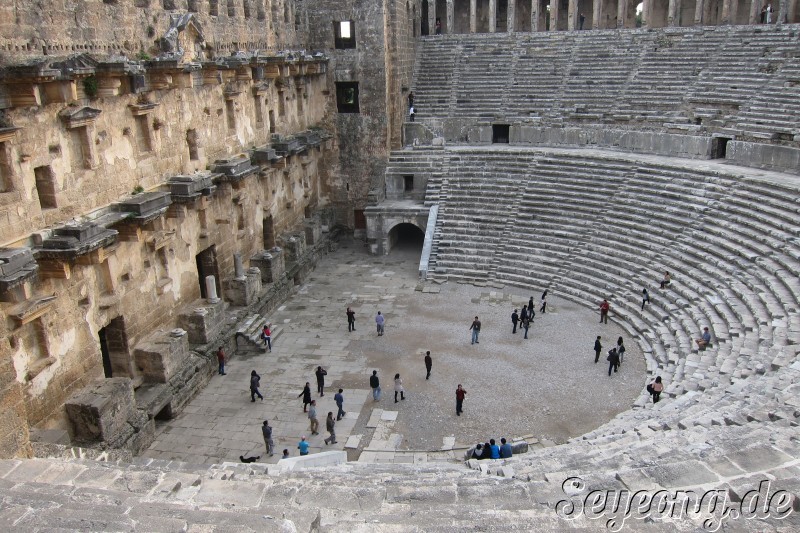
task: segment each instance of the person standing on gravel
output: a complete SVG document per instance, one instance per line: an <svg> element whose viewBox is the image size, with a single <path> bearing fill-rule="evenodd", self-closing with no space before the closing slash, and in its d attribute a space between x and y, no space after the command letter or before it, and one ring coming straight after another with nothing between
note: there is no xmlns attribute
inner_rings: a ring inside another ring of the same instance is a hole
<svg viewBox="0 0 800 533"><path fill-rule="evenodd" d="M601 336L598 335L594 343L595 359L595 363L598 363L601 352L602 351Z"/></svg>
<svg viewBox="0 0 800 533"><path fill-rule="evenodd" d="M618 353L616 348L612 348L609 352L607 359L609 363L609 368L608 375L611 376L612 370L617 373L619 365L619 358Z"/></svg>
<svg viewBox="0 0 800 533"><path fill-rule="evenodd" d="M324 385L325 377L328 373L320 366L318 366L315 372L317 384L317 391L321 397L324 396Z"/></svg>
<svg viewBox="0 0 800 533"><path fill-rule="evenodd" d="M461 384L458 384L456 392L456 408L457 416L461 415L463 411L463 402L467 391L463 388Z"/></svg>
<svg viewBox="0 0 800 533"><path fill-rule="evenodd" d="M517 329L517 324L519 320L519 316L516 308L514 310L511 315L511 319L513 327L512 332L512 334L515 334Z"/></svg>
<svg viewBox="0 0 800 533"><path fill-rule="evenodd" d="M255 397L257 396L263 401L263 397L259 390L261 376L257 374L256 370L252 370L251 374L250 383L251 402L255 402Z"/></svg>
<svg viewBox="0 0 800 533"><path fill-rule="evenodd" d="M608 323L608 316L610 308L610 303L605 298L599 306L600 312L600 323Z"/></svg>
<svg viewBox="0 0 800 533"><path fill-rule="evenodd" d="M333 417L333 413L329 411L326 421L326 429L329 433L329 437L325 438L324 441L326 445L331 444L337 444L335 432L335 421Z"/></svg>
<svg viewBox="0 0 800 533"><path fill-rule="evenodd" d="M349 332L354 331L356 330L355 325L355 314L350 307L347 307L347 312L346 310L348 325L348 330Z"/></svg>
<svg viewBox="0 0 800 533"><path fill-rule="evenodd" d="M521 327L524 331L524 339L528 339L528 333L530 325L530 319L527 315L522 319L521 326Z"/></svg>
<svg viewBox="0 0 800 533"><path fill-rule="evenodd" d="M481 327L481 323L478 318L476 315L472 324L469 329L472 330L472 344L480 343L478 339Z"/></svg>
<svg viewBox="0 0 800 533"><path fill-rule="evenodd" d="M310 422L310 430L312 435L318 435L318 426L319 426L316 409L316 401L312 400L309 407L308 412L308 418Z"/></svg>
<svg viewBox="0 0 800 533"><path fill-rule="evenodd" d="M336 404L338 409L337 416L337 420L341 420L346 413L343 409L343 405L344 399L343 394L343 389L340 388L333 398Z"/></svg>
<svg viewBox="0 0 800 533"><path fill-rule="evenodd" d="M378 336L382 336L384 334L385 318L381 313L379 310L378 312L375 319L377 327L377 330Z"/></svg>
<svg viewBox="0 0 800 533"><path fill-rule="evenodd" d="M399 392L401 401L405 399L404 394L404 389L403 385L402 380L399 373L394 376L394 397L395 403L399 403L397 398Z"/></svg>
<svg viewBox="0 0 800 533"><path fill-rule="evenodd" d="M430 351L427 351L424 360L427 373L426 376L426 380L428 380L430 376L432 368L432 359L430 353Z"/></svg>
<svg viewBox="0 0 800 533"><path fill-rule="evenodd" d="M270 457L274 455L274 442L272 437L272 433L273 429L269 424L268 420L264 420L262 427L262 433L264 440L266 448L267 453Z"/></svg>
<svg viewBox="0 0 800 533"><path fill-rule="evenodd" d="M220 346L217 352L218 364L218 375L226 375L225 368L225 355L224 351L223 346Z"/></svg>
<svg viewBox="0 0 800 533"><path fill-rule="evenodd" d="M380 400L381 393L380 382L377 374L377 370L373 370L372 376L370 376L369 382L372 389L373 396L373 400L377 402Z"/></svg>

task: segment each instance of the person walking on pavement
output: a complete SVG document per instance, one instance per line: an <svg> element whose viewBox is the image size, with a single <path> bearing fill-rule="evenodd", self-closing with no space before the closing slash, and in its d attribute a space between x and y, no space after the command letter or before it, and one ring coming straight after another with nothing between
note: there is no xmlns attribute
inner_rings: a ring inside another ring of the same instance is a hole
<svg viewBox="0 0 800 533"><path fill-rule="evenodd" d="M263 401L263 397L259 390L260 382L260 377L257 373L256 370L252 370L250 380L251 402L255 402L255 397L258 396L262 402Z"/></svg>
<svg viewBox="0 0 800 533"><path fill-rule="evenodd" d="M225 354L222 346L220 346L217 352L218 364L218 375L226 375L225 370Z"/></svg>
<svg viewBox="0 0 800 533"><path fill-rule="evenodd" d="M481 323L478 318L476 315L472 324L469 329L472 331L472 344L480 343L478 339L481 327Z"/></svg>
<svg viewBox="0 0 800 533"><path fill-rule="evenodd" d="M530 325L530 318L526 315L522 320L521 327L524 331L524 339L528 339L528 333Z"/></svg>
<svg viewBox="0 0 800 533"><path fill-rule="evenodd" d="M298 443L299 455L303 456L309 454L309 444L306 439L306 436L302 436L300 442Z"/></svg>
<svg viewBox="0 0 800 533"><path fill-rule="evenodd" d="M432 359L430 353L430 351L426 351L426 354L424 360L425 365L427 374L426 375L426 380L428 380L430 376L432 368Z"/></svg>
<svg viewBox="0 0 800 533"><path fill-rule="evenodd" d="M310 422L310 430L312 435L318 435L318 425L319 425L317 416L316 405L316 401L312 400L309 407L308 412L308 418Z"/></svg>
<svg viewBox="0 0 800 533"><path fill-rule="evenodd" d="M605 298L599 306L600 312L600 323L608 324L608 316L610 308L610 303Z"/></svg>
<svg viewBox="0 0 800 533"><path fill-rule="evenodd" d="M395 375L394 382L394 390L395 394L394 395L395 403L398 403L397 395L400 394L402 400L404 400L404 390L401 377L399 373Z"/></svg>
<svg viewBox="0 0 800 533"><path fill-rule="evenodd" d="M355 325L355 314L350 307L347 307L347 312L346 310L348 325L348 331L351 332L356 330Z"/></svg>
<svg viewBox="0 0 800 533"><path fill-rule="evenodd" d="M512 334L515 334L517 329L517 325L519 318L519 316L516 308L514 310L511 315L511 319L513 327L512 332Z"/></svg>
<svg viewBox="0 0 800 533"><path fill-rule="evenodd" d="M601 352L602 351L601 336L598 335L594 343L595 359L595 363L598 363Z"/></svg>
<svg viewBox="0 0 800 533"><path fill-rule="evenodd" d="M624 354L626 350L624 346L624 342L622 337L621 336L618 338L617 345L617 352L619 361L619 365L620 367L623 362L624 358Z"/></svg>
<svg viewBox="0 0 800 533"><path fill-rule="evenodd" d="M341 420L346 413L343 409L343 405L344 399L343 394L343 389L340 388L333 398L336 404L338 409L337 416L337 420Z"/></svg>
<svg viewBox="0 0 800 533"><path fill-rule="evenodd" d="M373 398L376 402L380 400L381 393L380 382L377 374L377 370L373 370L372 376L370 378L370 387L372 388Z"/></svg>
<svg viewBox="0 0 800 533"><path fill-rule="evenodd" d="M541 296L540 303L540 312L544 314L546 312L547 300L548 290L544 290Z"/></svg>
<svg viewBox="0 0 800 533"><path fill-rule="evenodd" d="M303 401L304 413L307 412L308 405L312 403L310 386L309 382L306 382L305 386L302 391L297 398L302 397Z"/></svg>
<svg viewBox="0 0 800 533"><path fill-rule="evenodd" d="M377 330L378 336L382 336L384 334L385 318L381 313L379 310L378 312L375 319L377 327Z"/></svg>
<svg viewBox="0 0 800 533"><path fill-rule="evenodd" d="M456 410L457 416L461 415L463 411L463 402L467 391L463 388L461 384L458 384L456 392Z"/></svg>
<svg viewBox="0 0 800 533"><path fill-rule="evenodd" d="M619 365L619 359L618 354L616 348L612 348L609 352L607 359L609 362L609 368L608 375L611 376L612 369L617 373Z"/></svg>
<svg viewBox="0 0 800 533"><path fill-rule="evenodd" d="M333 413L329 411L326 421L326 430L330 433L329 437L324 439L325 445L332 444L337 444L335 432L335 421L333 417Z"/></svg>
<svg viewBox="0 0 800 533"><path fill-rule="evenodd" d="M325 377L328 373L320 366L318 366L315 372L317 384L317 391L321 397L324 396L324 383Z"/></svg>
<svg viewBox="0 0 800 533"><path fill-rule="evenodd" d="M269 424L268 420L264 420L262 427L262 433L266 447L266 451L269 456L274 456L274 442L272 437L272 433L273 429Z"/></svg>

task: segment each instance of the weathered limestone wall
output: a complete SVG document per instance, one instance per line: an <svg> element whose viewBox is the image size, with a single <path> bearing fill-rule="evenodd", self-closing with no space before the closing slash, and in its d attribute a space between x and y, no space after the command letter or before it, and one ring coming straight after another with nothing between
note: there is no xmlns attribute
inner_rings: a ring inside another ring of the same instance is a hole
<svg viewBox="0 0 800 533"><path fill-rule="evenodd" d="M153 55L158 40L169 27L169 14L191 12L201 25L208 51L218 55L228 55L231 51L261 49L276 50L299 47L303 39L302 23L295 0L103 0L55 0L44 2L4 2L0 9L0 49L3 62L16 61L25 56L52 55L66 55L83 52L100 54L123 53L130 56L141 53Z"/></svg>
<svg viewBox="0 0 800 533"><path fill-rule="evenodd" d="M253 95L253 81L234 81L224 84L177 89L150 91L145 98L157 106L143 118L134 116L131 107L140 101L140 96L131 94L117 97L78 100L75 109L85 106L102 111L88 131L93 157L92 168L85 168L80 137L59 118L59 112L69 108L63 104L50 104L35 109L15 108L7 112L8 117L20 130L9 144L12 186L9 192L0 192L0 243L15 241L38 229L119 200L137 187L148 189L154 187L172 175L203 170L217 158L237 153L247 147L269 142L271 125L278 134L298 131L321 121L325 105L324 80L321 76L309 76L304 79L288 78L278 87L272 82L263 95ZM36 168L46 168L55 181L55 207L42 208L36 185ZM302 178L292 180L279 180L278 186L288 189L292 196L302 195ZM193 160L188 139L190 135L196 138L197 158ZM256 109L256 99L260 100L260 116ZM229 110L234 114L232 127Z"/></svg>
<svg viewBox="0 0 800 533"><path fill-rule="evenodd" d="M326 203L321 185L333 143L326 142L261 166L259 171L237 182L220 182L213 193L188 204L173 203L165 213L148 222L118 224L116 242L99 250L69 259L38 259L39 277L0 297L0 361L0 404L5 414L0 449L2 456L29 454L28 428L66 428L65 401L93 381L107 376L130 378L135 388L143 383L168 381L171 388L182 390L171 407L175 408L189 400L194 386L203 386L208 376L195 372L196 363L159 369L134 356L134 346L156 330L168 331L177 325L179 310L201 297L201 280L197 255L207 250L213 256L219 285L234 277L234 252L248 258L267 247L266 219L272 236L300 227L313 209ZM102 111L87 131L93 161L88 169L82 147L59 116L66 106L61 103L9 110L7 116L20 130L4 143L11 156L11 189L0 194L0 240L10 244L36 245L38 232L126 198L136 187L158 190L169 177L206 169L215 159L270 142L270 129L287 135L320 122L326 106L325 81L321 76L287 77L254 95L250 79L215 85L148 91L146 99L155 106L142 122L131 111L143 102L135 95L77 100L73 111L85 106ZM138 412L115 441L136 447L147 440L146 426ZM54 180L53 207L43 206L36 186L43 167ZM99 331L104 330L112 361L104 368ZM193 130L198 144L193 156L186 136ZM261 99L261 121L256 110L256 98Z"/></svg>
<svg viewBox="0 0 800 533"><path fill-rule="evenodd" d="M414 37L419 34L420 4L418 0L409 3L368 0L318 0L308 9L309 31L309 49L324 50L330 58L327 81L330 94L335 94L337 82L359 82L359 113L338 113L334 101L331 106L326 124L336 131L339 161L327 179L327 193L339 212L336 219L352 227L357 224L353 210L363 210L367 204L370 189L382 185L382 178L390 148L401 144L401 127L407 112L407 91L410 86L414 59ZM334 21L353 20L356 45L355 49L334 49Z"/></svg>

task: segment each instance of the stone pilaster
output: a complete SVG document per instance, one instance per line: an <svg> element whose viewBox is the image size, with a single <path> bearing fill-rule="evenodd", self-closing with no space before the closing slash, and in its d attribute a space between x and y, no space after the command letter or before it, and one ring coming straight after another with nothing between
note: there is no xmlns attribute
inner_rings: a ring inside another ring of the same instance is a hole
<svg viewBox="0 0 800 533"><path fill-rule="evenodd" d="M447 7L446 20L446 34L453 34L454 16L454 0L447 0L446 7Z"/></svg>
<svg viewBox="0 0 800 533"><path fill-rule="evenodd" d="M532 0L531 19L531 31L534 32L542 31L545 29L540 27L539 22L540 18L539 9L540 4L540 0Z"/></svg>
<svg viewBox="0 0 800 533"><path fill-rule="evenodd" d="M592 29L602 29L603 27L602 20L604 19L603 14L604 8L604 0L593 0L592 9ZM576 11L575 15L575 19L570 22L575 23L575 27L578 27L578 17L580 13ZM620 0L620 2L624 2L624 0ZM577 6L577 0L576 3Z"/></svg>
<svg viewBox="0 0 800 533"><path fill-rule="evenodd" d="M497 0L489 0L489 33L495 33L497 26L496 14L497 8Z"/></svg>
<svg viewBox="0 0 800 533"><path fill-rule="evenodd" d="M681 5L681 0L669 0L668 14L667 21L667 26L677 26L679 25Z"/></svg>
<svg viewBox="0 0 800 533"><path fill-rule="evenodd" d="M736 10L738 3L736 0L724 0L723 5L721 17L721 24L725 25L734 24L736 19Z"/></svg>
<svg viewBox="0 0 800 533"><path fill-rule="evenodd" d="M436 0L432 0L428 2L428 26L430 35L434 35L436 33L435 24L436 19L437 15L436 8Z"/></svg>
<svg viewBox="0 0 800 533"><path fill-rule="evenodd" d="M477 29L477 0L470 0L470 18L469 33L476 33Z"/></svg>
<svg viewBox="0 0 800 533"><path fill-rule="evenodd" d="M515 26L516 0L508 0L507 19L507 32L511 33L515 32Z"/></svg>
<svg viewBox="0 0 800 533"><path fill-rule="evenodd" d="M704 21L703 22L703 17L705 4L705 0L696 0L694 19L694 25L702 25Z"/></svg>
<svg viewBox="0 0 800 533"><path fill-rule="evenodd" d="M557 31L560 14L559 11L559 0L550 0L550 31Z"/></svg>

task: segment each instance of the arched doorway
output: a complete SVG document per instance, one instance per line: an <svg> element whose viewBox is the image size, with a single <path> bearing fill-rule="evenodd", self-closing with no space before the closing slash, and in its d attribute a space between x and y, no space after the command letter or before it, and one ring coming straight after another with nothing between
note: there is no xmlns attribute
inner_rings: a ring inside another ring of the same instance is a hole
<svg viewBox="0 0 800 533"><path fill-rule="evenodd" d="M424 241L424 232L420 228L413 224L409 223L400 223L392 228L389 232L388 237L388 247L389 253L398 252L404 252L419 253L422 249Z"/></svg>

